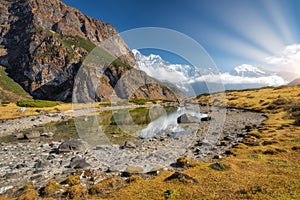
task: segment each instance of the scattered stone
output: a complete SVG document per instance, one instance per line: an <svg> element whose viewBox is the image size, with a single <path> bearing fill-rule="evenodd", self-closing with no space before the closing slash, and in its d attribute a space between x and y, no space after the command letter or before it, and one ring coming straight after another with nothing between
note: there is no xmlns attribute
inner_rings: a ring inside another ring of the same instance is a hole
<svg viewBox="0 0 300 200"><path fill-rule="evenodd" d="M132 143L134 142L129 141L125 141L124 145L121 146L122 149L127 149L125 148L129 149L127 148L132 149L133 149L137 147L136 144Z"/></svg>
<svg viewBox="0 0 300 200"><path fill-rule="evenodd" d="M129 177L133 175L136 175L141 174L145 171L144 170L142 167L138 166L128 166L125 171L120 174L124 177Z"/></svg>
<svg viewBox="0 0 300 200"><path fill-rule="evenodd" d="M185 157L181 157L179 158L178 158L176 162L173 166L175 167L184 168L188 168L196 166L196 162L193 161Z"/></svg>
<svg viewBox="0 0 300 200"><path fill-rule="evenodd" d="M43 168L45 168L51 165L50 164L48 161L44 160L37 160L35 166L34 164L34 168L38 169Z"/></svg>
<svg viewBox="0 0 300 200"><path fill-rule="evenodd" d="M277 148L275 150L280 153L286 153L287 151L285 149Z"/></svg>
<svg viewBox="0 0 300 200"><path fill-rule="evenodd" d="M72 158L70 163L70 167L74 169L85 169L91 167L91 165L90 164L86 162L85 158L81 158L76 157Z"/></svg>
<svg viewBox="0 0 300 200"><path fill-rule="evenodd" d="M53 137L54 133L52 132L43 132L45 133L41 133L40 136L49 137Z"/></svg>
<svg viewBox="0 0 300 200"><path fill-rule="evenodd" d="M269 145L276 144L279 142L272 140L267 140L263 142L262 145L264 146Z"/></svg>
<svg viewBox="0 0 300 200"><path fill-rule="evenodd" d="M170 176L165 179L164 181L168 181L177 180L180 182L185 183L189 183L198 184L199 182L198 180L186 174L180 172L176 172L174 173Z"/></svg>
<svg viewBox="0 0 300 200"><path fill-rule="evenodd" d="M72 151L86 151L88 147L88 144L85 142L79 139L73 139L65 141L59 145L58 150L59 153L68 153Z"/></svg>
<svg viewBox="0 0 300 200"><path fill-rule="evenodd" d="M292 149L293 150L295 151L300 150L300 146L293 146Z"/></svg>
<svg viewBox="0 0 300 200"><path fill-rule="evenodd" d="M30 139L39 138L40 136L40 135L39 131L30 131L32 132L28 132L24 133L24 138L26 139Z"/></svg>
<svg viewBox="0 0 300 200"><path fill-rule="evenodd" d="M211 116L210 116L206 114L201 117L201 121L210 121L212 119Z"/></svg>
<svg viewBox="0 0 300 200"><path fill-rule="evenodd" d="M29 167L25 164L24 163L16 165L16 169L20 169L25 167Z"/></svg>
<svg viewBox="0 0 300 200"><path fill-rule="evenodd" d="M263 151L263 154L270 155L274 155L278 153L278 152L272 149L268 149L268 150Z"/></svg>
<svg viewBox="0 0 300 200"><path fill-rule="evenodd" d="M24 113L26 111L26 107L23 107L19 109L18 112Z"/></svg>
<svg viewBox="0 0 300 200"><path fill-rule="evenodd" d="M182 115L177 118L177 123L199 123L199 121L198 117L194 116L190 114L184 114Z"/></svg>
<svg viewBox="0 0 300 200"><path fill-rule="evenodd" d="M218 162L216 163L212 163L214 164L209 165L210 168L218 171L225 171L229 169L230 168L226 165L222 163Z"/></svg>
<svg viewBox="0 0 300 200"><path fill-rule="evenodd" d="M13 186L9 185L11 186L8 186L0 187L0 194L3 194L9 190L13 188Z"/></svg>

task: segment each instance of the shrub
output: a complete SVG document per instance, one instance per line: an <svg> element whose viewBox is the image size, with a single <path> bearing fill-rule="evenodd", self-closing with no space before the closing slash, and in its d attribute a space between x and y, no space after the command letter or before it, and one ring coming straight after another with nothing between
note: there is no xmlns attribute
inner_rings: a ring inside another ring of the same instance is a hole
<svg viewBox="0 0 300 200"><path fill-rule="evenodd" d="M54 194L60 190L61 188L62 190L62 186L54 180L53 179L49 181L45 187L45 193L46 195L50 195Z"/></svg>
<svg viewBox="0 0 300 200"><path fill-rule="evenodd" d="M21 100L17 102L17 105L20 107L33 107L37 108L52 107L59 105L61 103L57 102L44 100Z"/></svg>

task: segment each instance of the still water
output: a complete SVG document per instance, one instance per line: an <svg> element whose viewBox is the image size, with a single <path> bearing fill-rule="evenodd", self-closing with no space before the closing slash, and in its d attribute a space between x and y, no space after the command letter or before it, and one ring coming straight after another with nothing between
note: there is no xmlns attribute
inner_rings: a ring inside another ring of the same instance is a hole
<svg viewBox="0 0 300 200"><path fill-rule="evenodd" d="M37 127L27 131L51 132L55 133L54 138L46 138L42 137L37 140L44 141L57 141L74 138L80 138L88 142L93 146L101 144L122 144L127 140L135 141L141 138L148 139L160 135L173 135L186 133L189 130L184 130L177 122L177 118L183 114L190 114L199 118L199 122L203 115L197 110L188 110L184 108L168 107L156 106L149 108L142 108L108 111L102 112L96 115L76 117L76 118L70 120L57 123L51 123L41 127ZM27 140L18 140L14 137L9 136L0 139L0 141L9 142L22 142Z"/></svg>

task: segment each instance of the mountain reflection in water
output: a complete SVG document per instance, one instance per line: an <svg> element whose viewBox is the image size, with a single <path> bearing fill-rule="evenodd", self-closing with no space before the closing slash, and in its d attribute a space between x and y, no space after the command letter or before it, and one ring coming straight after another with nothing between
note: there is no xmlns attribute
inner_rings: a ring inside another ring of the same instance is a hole
<svg viewBox="0 0 300 200"><path fill-rule="evenodd" d="M179 108L175 111L161 116L155 120L150 123L146 128L141 131L140 136L142 138L147 139L151 138L155 136L162 135L172 134L173 137L179 134L182 134L192 132L188 130L184 130L181 126L180 127L177 121L178 117L179 117L184 114L189 114L198 118L200 123L202 117L204 117L207 115L201 114L199 110L188 110L184 108Z"/></svg>

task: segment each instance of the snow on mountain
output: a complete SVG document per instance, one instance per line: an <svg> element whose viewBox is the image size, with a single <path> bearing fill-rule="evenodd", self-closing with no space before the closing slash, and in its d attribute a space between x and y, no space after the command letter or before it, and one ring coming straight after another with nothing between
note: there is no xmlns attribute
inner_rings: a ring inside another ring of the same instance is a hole
<svg viewBox="0 0 300 200"><path fill-rule="evenodd" d="M146 72L148 75L161 81L173 83L174 84L181 89L186 92L190 91L192 85L193 89L198 91L197 93L201 92L196 89L198 83L218 83L222 82L225 86L226 89L242 89L259 87L268 86L275 86L284 85L289 82L275 72L270 72L261 68L246 64L241 65L234 68L231 73L226 72L220 73L213 70L209 68L204 69L195 67L190 65L182 64L172 64L164 60L158 55L151 54L148 56L143 55L137 50L132 50L140 69Z"/></svg>

